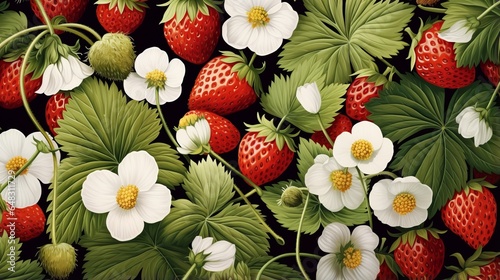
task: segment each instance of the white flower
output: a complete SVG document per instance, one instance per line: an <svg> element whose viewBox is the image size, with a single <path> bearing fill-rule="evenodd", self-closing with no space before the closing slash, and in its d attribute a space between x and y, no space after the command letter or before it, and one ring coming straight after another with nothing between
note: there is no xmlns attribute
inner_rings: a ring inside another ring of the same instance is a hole
<svg viewBox="0 0 500 280"><path fill-rule="evenodd" d="M57 93L61 90L71 90L80 85L83 80L93 74L94 69L82 62L76 57L69 54L67 58L61 56L57 63L48 65L43 74L42 83L40 87L35 93L51 96Z"/></svg>
<svg viewBox="0 0 500 280"><path fill-rule="evenodd" d="M170 211L172 197L170 191L166 186L156 183L158 176L159 169L154 157L144 151L135 151L125 156L118 166L118 174L105 170L92 171L83 183L81 194L83 203L88 210L95 213L107 213L106 225L112 237L120 241L125 241L133 239L143 231L144 223L155 223L162 220Z"/></svg>
<svg viewBox="0 0 500 280"><path fill-rule="evenodd" d="M448 29L438 33L438 37L444 40L449 42L466 43L470 41L475 31L475 28L472 28L471 24L467 20L463 19L457 21Z"/></svg>
<svg viewBox="0 0 500 280"><path fill-rule="evenodd" d="M176 133L176 139L180 147L177 147L178 152L182 154L201 154L207 152L209 142L211 134L211 130L207 120L194 114L183 117L180 121L179 128Z"/></svg>
<svg viewBox="0 0 500 280"><path fill-rule="evenodd" d="M318 113L321 107L321 97L320 92L315 81L312 83L308 83L301 86L297 88L296 95L297 99L305 110L312 114Z"/></svg>
<svg viewBox="0 0 500 280"><path fill-rule="evenodd" d="M338 164L335 159L324 154L319 154L314 160L314 164L308 170L305 176L305 183L310 193L318 195L320 203L326 208L334 213L345 207L349 209L357 209L364 200L364 192L362 184L358 176L355 168L349 168L345 173L345 168Z"/></svg>
<svg viewBox="0 0 500 280"><path fill-rule="evenodd" d="M167 53L157 47L150 47L137 56L135 63L135 72L131 72L128 77L124 80L124 89L127 95L131 98L138 101L146 99L150 104L156 104L156 90L159 90L159 104L163 105L167 102L172 102L178 99L181 94L182 88L181 86L185 75L185 64L180 60L175 58L170 61Z"/></svg>
<svg viewBox="0 0 500 280"><path fill-rule="evenodd" d="M206 271L215 272L222 271L230 267L234 264L235 258L236 249L235 245L227 241L223 240L218 241L214 243L212 237L203 238L200 236L196 236L192 243L192 251L195 255L200 254L204 255L203 263L203 267Z"/></svg>
<svg viewBox="0 0 500 280"><path fill-rule="evenodd" d="M37 150L34 139L36 139L48 145L48 143L40 132L36 132L29 134L26 138L23 133L16 129L10 129L0 134L0 185L10 181L5 189L1 193L2 198L10 204L18 208L22 208L34 205L39 201L42 191L40 181L45 184L49 184L53 175L53 161L51 153L42 153L38 154L29 167L20 173L21 174L13 179L15 173L25 164L26 164ZM57 159L60 160L60 152L56 152ZM56 142L51 140L55 148L57 148Z"/></svg>
<svg viewBox="0 0 500 280"><path fill-rule="evenodd" d="M358 167L364 174L375 174L384 170L391 159L393 155L393 144L390 139L384 138L380 129L376 124L368 121L363 121L353 125L351 133L347 132L343 132L337 137L333 147L333 155L339 164L345 167Z"/></svg>
<svg viewBox="0 0 500 280"><path fill-rule="evenodd" d="M393 181L389 179L384 179L377 182L373 187L369 197L370 206L374 211L374 215L383 223L392 227L399 226L404 228L408 228L416 226L424 222L427 218L428 214L427 208L431 205L433 192L430 187L420 182L416 177L410 176L402 178L398 178Z"/></svg>
<svg viewBox="0 0 500 280"><path fill-rule="evenodd" d="M258 55L263 56L273 53L282 45L283 39L290 38L298 23L298 13L292 9L291 5L287 3L283 3L279 0L225 0L224 7L230 18L222 25L222 37L227 44L237 49L243 49L247 47Z"/></svg>
<svg viewBox="0 0 500 280"><path fill-rule="evenodd" d="M318 245L324 252L329 253L321 258L317 266L317 270L316 279L321 280L325 279L354 280L360 280L358 279L369 280L376 279L380 269L380 265L377 259L374 251L378 244L379 240L378 236L374 233L370 227L363 225L356 227L353 231L351 236L349 229L346 225L336 222L325 227L321 235L318 240Z"/></svg>
<svg viewBox="0 0 500 280"><path fill-rule="evenodd" d="M481 117L481 113L473 106L469 106L464 109L457 115L456 120L458 124L458 132L466 139L470 138L474 138L474 145L477 147L488 142L492 137L493 133L492 129L488 124L485 119Z"/></svg>

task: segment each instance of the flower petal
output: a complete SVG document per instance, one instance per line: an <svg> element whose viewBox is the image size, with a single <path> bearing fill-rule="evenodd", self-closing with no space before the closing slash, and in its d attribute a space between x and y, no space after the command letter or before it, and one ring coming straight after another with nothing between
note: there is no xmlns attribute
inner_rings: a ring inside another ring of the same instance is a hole
<svg viewBox="0 0 500 280"><path fill-rule="evenodd" d="M344 205L342 200L341 193L340 191L329 188L324 194L320 195L319 196L319 200L322 205L327 209L332 212L337 212L344 208Z"/></svg>
<svg viewBox="0 0 500 280"><path fill-rule="evenodd" d="M176 100L180 97L182 92L182 88L181 86L177 87L173 87L165 86L164 89L160 89L159 93L160 101L160 105L162 105L166 103L167 102L172 102Z"/></svg>
<svg viewBox="0 0 500 280"><path fill-rule="evenodd" d="M381 130L375 123L368 121L362 121L355 124L352 128L351 132L354 138L354 141L362 139L369 141L372 145L374 150L378 150L381 146L383 142L383 135Z"/></svg>
<svg viewBox="0 0 500 280"><path fill-rule="evenodd" d="M349 229L346 225L336 222L335 222L326 226L323 231L321 235L318 239L318 245L323 252L330 253L335 253L340 252L340 248L349 242L350 238L350 233Z"/></svg>
<svg viewBox="0 0 500 280"><path fill-rule="evenodd" d="M123 84L125 93L132 99L138 101L144 100L146 97L147 84L145 79L139 76L137 73L131 72L128 77L124 80Z"/></svg>
<svg viewBox="0 0 500 280"><path fill-rule="evenodd" d="M167 78L166 85L169 87L176 88L181 86L185 75L186 70L185 65L182 61L176 58L174 58L170 63L165 73Z"/></svg>
<svg viewBox="0 0 500 280"><path fill-rule="evenodd" d="M374 210L383 210L391 207L394 199L395 195L390 193L388 190L388 186L393 182L389 179L382 179L373 185L372 189L369 195L369 201L370 207Z"/></svg>
<svg viewBox="0 0 500 280"><path fill-rule="evenodd" d="M131 240L138 236L142 232L144 228L144 223L140 216L135 209L125 210L119 207L117 207L109 212L106 220L106 224L109 231L112 237L119 241L126 241Z"/></svg>
<svg viewBox="0 0 500 280"><path fill-rule="evenodd" d="M343 205L347 208L353 210L358 208L365 199L365 195L362 184L361 183L357 177L353 176L352 181L351 187L347 190L345 192L341 193L341 197Z"/></svg>
<svg viewBox="0 0 500 280"><path fill-rule="evenodd" d="M416 207L413 211L401 217L400 224L401 227L405 228L409 228L420 225L421 224L426 220L428 216L428 212L427 209L424 209Z"/></svg>
<svg viewBox="0 0 500 280"><path fill-rule="evenodd" d="M351 147L355 140L353 135L348 132L342 132L336 139L333 146L333 155L335 159L341 166L346 167L354 167L358 165L358 160L354 158L351 151Z"/></svg>
<svg viewBox="0 0 500 280"><path fill-rule="evenodd" d="M359 266L353 269L349 269L345 267L343 268L343 272L345 279L353 280L364 279L376 279L378 274L380 270L380 264L373 251L362 251L362 258L361 262Z"/></svg>
<svg viewBox="0 0 500 280"><path fill-rule="evenodd" d="M273 36L267 29L267 27L262 27L258 28L254 28L254 33L256 33L256 39L252 40L249 40L248 44L248 48L255 53L260 56L265 56L270 54L274 52L280 48L283 42L283 38Z"/></svg>
<svg viewBox="0 0 500 280"><path fill-rule="evenodd" d="M169 65L169 61L168 54L164 51L157 47L151 47L146 49L136 57L135 64L135 70L139 76L145 78L148 73L154 70L159 70L165 73Z"/></svg>
<svg viewBox="0 0 500 280"><path fill-rule="evenodd" d="M202 238L201 236L196 236L192 242L192 250L194 254L197 254L202 252L211 245L212 245L213 241L213 238L211 237Z"/></svg>
<svg viewBox="0 0 500 280"><path fill-rule="evenodd" d="M368 225L360 225L355 228L352 232L351 237L351 242L353 243L354 247L361 250L365 250L372 251L378 246L379 242L379 238Z"/></svg>
<svg viewBox="0 0 500 280"><path fill-rule="evenodd" d="M51 154L40 153L34 160L29 167L28 172L38 178L41 182L45 184L49 184L53 176L53 159ZM27 136L24 142L22 156L28 159L36 150L36 146L32 143L35 143L34 139L41 141L49 146L46 140L40 132L34 132ZM49 136L54 147L54 148L58 148L57 143ZM60 151L55 152L58 163L60 159Z"/></svg>
<svg viewBox="0 0 500 280"><path fill-rule="evenodd" d="M162 220L169 214L171 207L171 202L172 198L170 190L165 186L160 184L156 184L147 191L139 192L136 205L136 209L139 214L146 223L155 223Z"/></svg>
<svg viewBox="0 0 500 280"><path fill-rule="evenodd" d="M402 216L397 213L393 210L392 205L390 205L392 206L385 209L379 210L375 210L374 208L374 215L383 223L388 225L392 227L400 226L401 222Z"/></svg>
<svg viewBox="0 0 500 280"><path fill-rule="evenodd" d="M204 254L209 254L205 259L206 263L203 267L205 270L215 272L224 270L230 267L234 264L236 249L235 245L225 240L221 240L214 243L204 251Z"/></svg>
<svg viewBox="0 0 500 280"><path fill-rule="evenodd" d="M361 171L366 174L375 174L385 170L388 164L392 158L394 152L394 148L393 144L391 140L387 138L382 138L382 144L379 150L374 151L370 159L363 161L359 161L358 166Z"/></svg>
<svg viewBox="0 0 500 280"><path fill-rule="evenodd" d="M315 114L320 110L321 104L321 98L319 90L316 83L309 83L302 86L298 87L296 93L296 97L301 105L306 111L310 113Z"/></svg>
<svg viewBox="0 0 500 280"><path fill-rule="evenodd" d="M317 265L316 279L320 280L323 279L343 279L341 269L339 262L337 258L334 254L327 254L320 259Z"/></svg>
<svg viewBox="0 0 500 280"><path fill-rule="evenodd" d="M229 16L233 17L238 15L243 16L247 15L246 14L254 5L252 1L245 1L231 0L227 0L225 1L224 2L224 9Z"/></svg>
<svg viewBox="0 0 500 280"><path fill-rule="evenodd" d="M313 164L308 170L305 175L305 182L306 186L312 194L321 195L325 194L328 190L332 188L332 183L330 180L330 172L325 169L322 164Z"/></svg>
<svg viewBox="0 0 500 280"><path fill-rule="evenodd" d="M184 151L185 149L189 153L197 149L198 146L197 145L189 136L186 129L179 129L176 133L176 139L179 144Z"/></svg>
<svg viewBox="0 0 500 280"><path fill-rule="evenodd" d="M287 39L291 37L293 33L297 26L299 18L298 13L294 11L290 4L283 2L280 9L275 12L269 11L269 16L270 20L267 26L268 31L275 37L280 37L284 39Z"/></svg>
<svg viewBox="0 0 500 280"><path fill-rule="evenodd" d="M5 201L9 202L13 199L16 208L22 208L26 207L31 206L39 202L42 192L41 185L37 178L29 174L21 175L15 178L1 193L2 197Z"/></svg>
<svg viewBox="0 0 500 280"><path fill-rule="evenodd" d="M224 22L222 26L222 36L225 42L232 47L236 49L243 49L248 47L250 41L255 41L257 37L257 33L255 30L247 20L246 16L233 16Z"/></svg>
<svg viewBox="0 0 500 280"><path fill-rule="evenodd" d="M136 151L128 153L118 166L118 174L120 178L122 186L130 185L134 185L139 188L140 192L149 190L156 182L158 178L159 169L157 164L155 158L145 151Z"/></svg>
<svg viewBox="0 0 500 280"><path fill-rule="evenodd" d="M0 132L0 163L6 164L10 159L16 156L21 156L23 149L23 144L25 140L25 135L20 131L13 128L6 131Z"/></svg>
<svg viewBox="0 0 500 280"><path fill-rule="evenodd" d="M116 200L118 189L122 186L118 175L108 170L97 170L89 174L83 183L81 193L83 205L90 211L96 213L106 213L118 207Z"/></svg>

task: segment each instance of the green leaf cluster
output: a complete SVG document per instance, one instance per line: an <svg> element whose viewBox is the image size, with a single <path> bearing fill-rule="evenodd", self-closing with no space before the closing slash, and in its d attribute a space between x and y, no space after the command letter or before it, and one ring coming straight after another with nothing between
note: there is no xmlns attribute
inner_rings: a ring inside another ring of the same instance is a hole
<svg viewBox="0 0 500 280"><path fill-rule="evenodd" d="M329 127L337 113L342 107L343 97L349 84L341 84L327 83L325 80L328 70L325 68L324 61L313 59L303 62L300 67L293 71L290 76L275 76L275 77L268 89L268 93L261 96L261 105L266 112L280 118L284 119L304 132L311 133L321 130L321 126L318 121L317 115L307 112L300 104L296 96L297 88L307 83L311 83L316 82L321 95L322 102L319 114L321 120L322 126Z"/></svg>
<svg viewBox="0 0 500 280"><path fill-rule="evenodd" d="M466 66L471 67L475 67L481 62L485 62L489 60L495 63L500 63L500 40L497 39L500 37L500 6L497 6L488 13L483 16L479 21L479 25L475 31L470 41L466 43L454 43L457 63L458 67ZM476 18L498 1L495 0L449 0L441 5L446 8L442 30L446 29L450 27L457 21L466 19L471 17Z"/></svg>
<svg viewBox="0 0 500 280"><path fill-rule="evenodd" d="M26 29L28 25L26 15L23 13L10 10L0 11L0 43L4 43L6 39L15 34ZM6 61L11 62L17 60L21 55L25 53L26 49L33 40L35 36L32 34L26 34L17 36L13 39L6 43L0 50L0 58Z"/></svg>
<svg viewBox="0 0 500 280"><path fill-rule="evenodd" d="M198 163L192 162L182 185L186 192L189 199L178 199L172 202L172 210L166 218L167 227L165 228L166 234L175 240L175 244L184 247L189 247L195 236L199 235L203 237L213 237L214 241L225 240L236 245L236 260L245 262L259 256L266 255L269 248L268 236L264 227L256 219L249 205L241 205L237 203L231 203L230 200L233 196L232 188L234 183L230 173L226 171L222 165L209 158Z"/></svg>
<svg viewBox="0 0 500 280"><path fill-rule="evenodd" d="M26 260L20 260L20 249L22 245L19 241L19 239L13 239L9 238L8 232L4 230L0 238L0 279L33 280L44 279L43 269L42 268L38 261ZM14 254L14 262L11 266L11 258L8 254L12 253Z"/></svg>
<svg viewBox="0 0 500 280"><path fill-rule="evenodd" d="M61 146L61 150L67 153L68 157L62 160L57 175L58 180L57 197L57 208L56 225L62 229L57 231L57 237L60 241L70 243L78 241L83 229L87 234L95 232L100 228L104 227L105 214L95 214L86 210L81 199L81 188L88 174L97 170L109 170L116 173L118 165L127 154L133 151L144 150L154 157L159 167L159 174L157 182L171 188L181 183L186 169L179 160L176 151L166 144L160 143L151 143L159 134L160 126L156 110L148 108L147 104L131 101L127 103L126 98L114 83L109 85L95 78L88 78L77 88L73 90L62 119L58 122L60 126L57 130L56 140ZM49 194L49 200L53 201L54 191ZM54 203L52 201L48 208L51 212ZM47 223L52 224L51 213ZM49 225L48 232L52 231Z"/></svg>
<svg viewBox="0 0 500 280"><path fill-rule="evenodd" d="M289 42L285 44L284 49L280 54L279 65L286 70L290 71L299 69L303 61L313 58L323 62L326 72L326 84L337 83L348 83L351 79L350 74L359 70L367 68L375 68L374 58L388 58L394 56L407 45L402 39L402 32L412 17L415 6L397 1L388 0L384 1L367 0L353 1L333 0L329 1L317 0L305 0L304 5L308 11L304 15L300 15L299 24Z"/></svg>
<svg viewBox="0 0 500 280"><path fill-rule="evenodd" d="M473 139L464 139L458 132L458 125L455 118L465 107L474 106L485 108L493 92L492 88L489 84L476 82L469 86L456 91L445 109L445 90L427 83L415 74L405 74L399 83L394 83L379 94L379 98L375 98L370 101L366 105L371 114L369 118L381 128L385 136L401 144L390 167L396 170L401 170L403 176L415 176L423 183L431 187L433 191L433 200L428 212L431 218L454 194L465 186L467 179L467 163L473 168L486 172L493 172L500 169L500 135L496 132L500 131L500 110L496 107L491 108L490 115L490 124L494 132L492 139L485 144L478 147L474 146Z"/></svg>

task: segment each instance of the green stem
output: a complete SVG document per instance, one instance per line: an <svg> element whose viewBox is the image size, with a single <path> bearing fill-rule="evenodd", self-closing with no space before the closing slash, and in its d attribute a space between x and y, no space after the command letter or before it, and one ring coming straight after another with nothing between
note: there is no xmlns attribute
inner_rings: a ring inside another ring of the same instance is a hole
<svg viewBox="0 0 500 280"><path fill-rule="evenodd" d="M44 20L46 25L48 28L51 35L53 35L55 34L54 29L52 25L51 19L48 16L41 2L41 0L35 0L36 5L37 5L42 16Z"/></svg>
<svg viewBox="0 0 500 280"><path fill-rule="evenodd" d="M63 23L65 24L60 24L60 26L72 28L78 28L86 31L90 33L98 40L102 40L102 38L99 33L98 33L93 29L85 25L77 23Z"/></svg>
<svg viewBox="0 0 500 280"><path fill-rule="evenodd" d="M396 179L398 176L395 174L389 171L383 171L381 172L380 172L376 174L372 174L364 177L366 179L370 179L374 177L385 175L389 176L393 179Z"/></svg>
<svg viewBox="0 0 500 280"><path fill-rule="evenodd" d="M373 224L371 211L368 198L368 192L366 182L364 177L363 176L363 175L358 167L356 167L356 169L358 173L359 178L363 186L363 188L365 196L365 201L367 209L369 225L373 230Z"/></svg>
<svg viewBox="0 0 500 280"><path fill-rule="evenodd" d="M262 196L262 189L239 171L222 158L221 156L211 150L209 154L221 162L227 167L230 169L237 175L243 179L255 189L259 196Z"/></svg>
<svg viewBox="0 0 500 280"><path fill-rule="evenodd" d="M172 142L176 147L179 147L179 145L172 134L167 124L162 112L159 102L159 92L158 88L156 88L155 93L155 99L158 112L163 126L168 136Z"/></svg>
<svg viewBox="0 0 500 280"><path fill-rule="evenodd" d="M238 197L228 202L228 205L230 205L240 201L243 200L241 197ZM245 197L249 197L255 193L256 193L256 189L252 189L252 190L245 194Z"/></svg>
<svg viewBox="0 0 500 280"><path fill-rule="evenodd" d="M496 2L482 13L477 17L477 20L479 20L487 14L493 9L497 6L500 5L500 1L498 1Z"/></svg>
<svg viewBox="0 0 500 280"><path fill-rule="evenodd" d="M438 13L445 13L446 11L446 9L442 8L437 8L424 6L422 5L418 5L418 7L422 10L429 12Z"/></svg>
<svg viewBox="0 0 500 280"><path fill-rule="evenodd" d="M190 274L195 270L196 266L196 264L192 264L192 266L190 268L183 277L182 280L186 280L189 279Z"/></svg>
<svg viewBox="0 0 500 280"><path fill-rule="evenodd" d="M34 115L31 109L28 101L26 96L25 87L25 78L24 80L27 64L28 58L33 50L35 46L41 38L47 34L47 29L35 37L27 49L25 57L22 62L20 72L20 77L24 77L20 81L20 92L24 107L27 113L31 120L38 130L43 136L49 146L49 148L52 152L53 164L53 172L52 187L53 191L52 212L52 225L51 223L52 243L57 245L56 232L56 226L55 219L56 221L57 197L57 189L58 181L57 183L58 162L56 154L56 150L52 141L52 140L47 133L42 127Z"/></svg>
<svg viewBox="0 0 500 280"><path fill-rule="evenodd" d="M253 54L248 64L249 67L252 65L255 60L257 56L256 53L253 53Z"/></svg>
<svg viewBox="0 0 500 280"><path fill-rule="evenodd" d="M279 121L277 128L276 126L276 131L279 131L281 127L284 123L286 119L287 115L284 116L284 117L280 119L280 123Z"/></svg>
<svg viewBox="0 0 500 280"><path fill-rule="evenodd" d="M386 65L386 66L391 68L395 70L393 71L400 77L402 77L402 73L397 70L397 68L396 68L382 57L378 57L378 59Z"/></svg>
<svg viewBox="0 0 500 280"><path fill-rule="evenodd" d="M61 25L56 25L55 24L54 29L63 31L71 33L76 35L86 41L89 45L93 45L94 42L87 36L81 32L69 27Z"/></svg>
<svg viewBox="0 0 500 280"><path fill-rule="evenodd" d="M309 192L306 197L306 199L304 203L304 207L302 212L297 231L296 244L295 252L296 254L296 258L297 264L301 272L306 280L310 279L305 271L300 258L300 238L302 226L308 204L309 198Z"/></svg>
<svg viewBox="0 0 500 280"><path fill-rule="evenodd" d="M0 49L4 48L11 40L13 40L18 37L32 32L37 31L44 30L48 28L46 25L41 25L37 26L25 29L17 32L8 37L0 43Z"/></svg>
<svg viewBox="0 0 500 280"><path fill-rule="evenodd" d="M493 104L494 99L496 95L499 91L500 87L500 83L498 83L492 95L486 108L486 110L489 110Z"/></svg>
<svg viewBox="0 0 500 280"><path fill-rule="evenodd" d="M330 137L323 125L319 114L320 113L316 114L319 125L320 125L321 129L327 140L332 147L333 148L334 143L332 139Z"/></svg>
<svg viewBox="0 0 500 280"><path fill-rule="evenodd" d="M38 155L41 152L37 149L33 155L28 160L20 169L16 171L14 175L8 177L8 180L0 186L0 193L18 176L27 168L31 165L34 160Z"/></svg>
<svg viewBox="0 0 500 280"><path fill-rule="evenodd" d="M258 272L256 276L256 280L259 280L261 277L265 269L272 263L280 259L287 257L295 257L296 255L296 253L286 253L279 255L271 259L262 266ZM305 257L313 258L318 260L321 259L321 256L316 255L307 253L300 253L300 256Z"/></svg>

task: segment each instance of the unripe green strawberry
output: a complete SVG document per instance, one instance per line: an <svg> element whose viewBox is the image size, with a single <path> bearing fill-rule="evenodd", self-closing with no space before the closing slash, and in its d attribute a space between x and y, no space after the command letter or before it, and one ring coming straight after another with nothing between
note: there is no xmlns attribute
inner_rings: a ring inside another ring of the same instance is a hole
<svg viewBox="0 0 500 280"><path fill-rule="evenodd" d="M88 53L88 57L90 64L99 75L112 80L123 80L127 78L132 69L136 55L135 54L133 45L130 37L120 33L108 33L103 36L101 40L94 43L90 48Z"/></svg>

